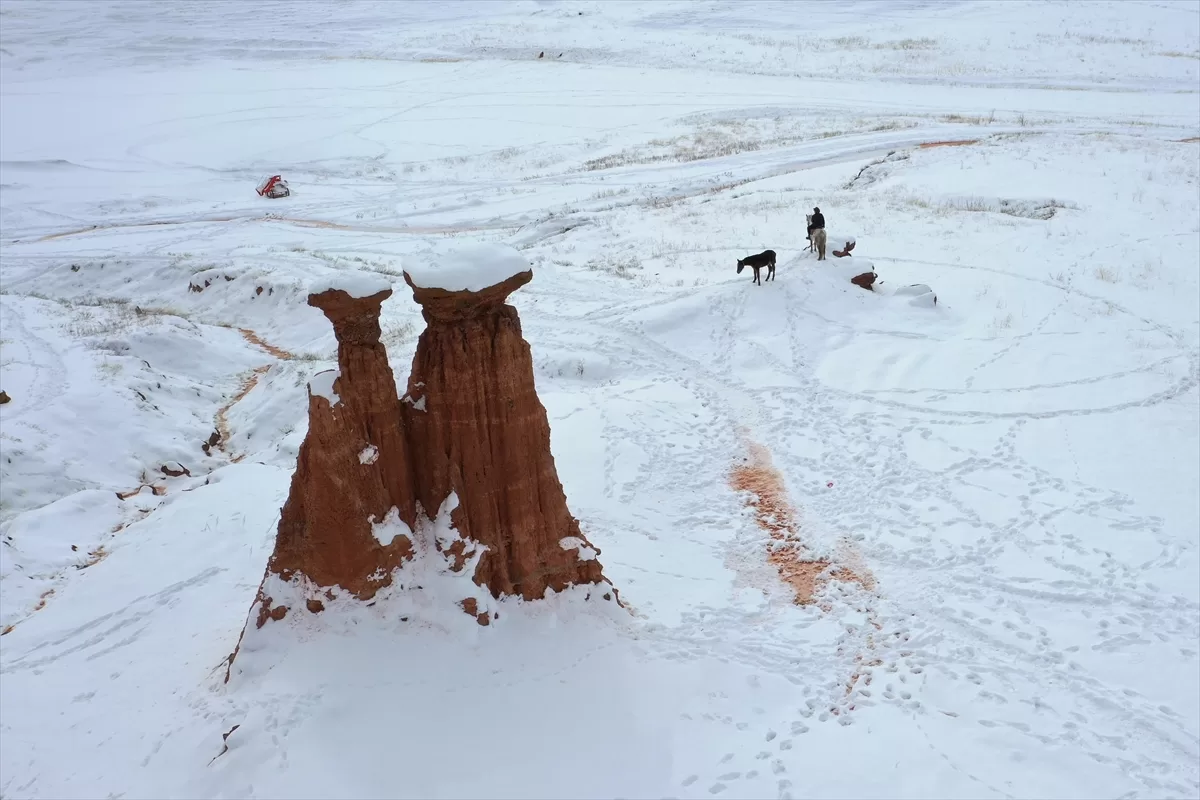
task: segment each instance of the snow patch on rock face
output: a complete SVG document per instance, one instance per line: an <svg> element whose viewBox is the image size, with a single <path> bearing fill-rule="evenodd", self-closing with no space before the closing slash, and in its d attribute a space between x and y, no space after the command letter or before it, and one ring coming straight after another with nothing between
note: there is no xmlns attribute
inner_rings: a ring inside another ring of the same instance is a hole
<svg viewBox="0 0 1200 800"><path fill-rule="evenodd" d="M422 411L422 412L426 411L426 397L423 396L414 401L410 395L406 395L402 400L409 405L415 410Z"/></svg>
<svg viewBox="0 0 1200 800"><path fill-rule="evenodd" d="M313 376L309 383L309 388L311 396L320 396L327 400L332 408L340 402L340 397L334 389L335 382L340 375L340 370L334 369L321 372Z"/></svg>
<svg viewBox="0 0 1200 800"><path fill-rule="evenodd" d="M459 499L456 492L451 491L442 503L437 515L422 526L424 531L436 545L438 551L446 552L457 543L463 543L462 553L467 560L463 570L473 575L479 560L488 548L477 541L463 537L453 525L450 514L459 507Z"/></svg>
<svg viewBox="0 0 1200 800"><path fill-rule="evenodd" d="M494 599L486 588L474 584L475 570L486 546L460 536L450 517L460 501L453 491L443 502L436 516L430 519L418 505L415 534L400 518L398 508L391 508L382 522L369 518L376 539L386 547L397 535L407 536L413 545L413 556L392 572L391 585L381 588L368 605L343 588L318 586L301 573L288 580L273 572L265 576L261 595L270 598L272 608L285 607L290 610L282 618L260 628L249 626L230 674L250 678L269 669L279 654L290 651L296 644L296 629L317 626L325 633L354 634L369 630L391 629L398 620L420 630L432 629L474 636L480 625L473 614L492 614L503 604L510 608L523 603L519 598ZM474 606L472 614L464 613L463 603L472 599ZM319 616L308 612L315 601L320 604ZM587 598L592 594L569 591L571 597ZM250 615L252 620L259 610L257 602ZM535 613L541 603L527 604Z"/></svg>
<svg viewBox="0 0 1200 800"><path fill-rule="evenodd" d="M531 270L528 260L518 251L512 247L492 244L476 244L418 254L406 260L404 270L415 287L453 291L481 291L502 282L515 275Z"/></svg>
<svg viewBox="0 0 1200 800"><path fill-rule="evenodd" d="M561 539L558 543L563 550L577 550L578 556L581 561L586 561L595 560L598 554L596 550L588 545L580 537L569 536Z"/></svg>
<svg viewBox="0 0 1200 800"><path fill-rule="evenodd" d="M369 445L361 451L359 455L359 460L362 465L370 465L377 462L379 453L378 448L374 445Z"/></svg>
<svg viewBox="0 0 1200 800"><path fill-rule="evenodd" d="M315 280L309 285L309 294L318 294L331 290L339 290L345 292L355 299L367 298L384 291L391 289L391 282L384 276L378 273L363 271L349 271L344 274L339 274Z"/></svg>
<svg viewBox="0 0 1200 800"><path fill-rule="evenodd" d="M413 539L412 531L406 523L400 518L398 508L393 506L382 522L376 522L373 514L368 519L372 526L372 532L377 541L385 547L391 545L397 536L403 536L411 540Z"/></svg>

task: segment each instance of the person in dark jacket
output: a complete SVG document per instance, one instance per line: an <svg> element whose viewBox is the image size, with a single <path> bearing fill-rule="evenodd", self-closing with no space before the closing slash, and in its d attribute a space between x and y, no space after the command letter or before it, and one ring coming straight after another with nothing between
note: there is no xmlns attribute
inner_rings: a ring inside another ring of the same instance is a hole
<svg viewBox="0 0 1200 800"><path fill-rule="evenodd" d="M825 260L826 237L825 228L825 220L823 215L818 207L814 207L813 213L808 220L808 238L810 242L810 250L816 249L818 253L818 260Z"/></svg>
<svg viewBox="0 0 1200 800"><path fill-rule="evenodd" d="M823 215L818 207L814 207L814 211L809 229L810 236L813 229L825 229L825 220Z"/></svg>

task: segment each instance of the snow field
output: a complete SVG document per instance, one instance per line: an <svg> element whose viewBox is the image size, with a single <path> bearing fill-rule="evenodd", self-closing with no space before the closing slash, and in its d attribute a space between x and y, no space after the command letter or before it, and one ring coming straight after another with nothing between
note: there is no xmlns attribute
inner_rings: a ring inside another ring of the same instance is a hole
<svg viewBox="0 0 1200 800"><path fill-rule="evenodd" d="M854 3L794 4L587 3L355 4L334 15L313 4L288 10L287 31L253 12L179 3L168 17L119 3L3 5L0 56L0 386L14 398L0 412L0 794L16 798L63 797L1194 797L1200 789L1200 595L1197 541L1200 206L1197 92L1196 13L1188 6L998 4ZM584 601L582 588L535 604L500 601L501 617L486 629L453 606L470 592L428 559L377 606L338 605L249 634L228 685L223 668L251 611L307 420L307 386L335 365L331 326L304 299L313 286L391 285L380 325L400 387L424 322L402 277L461 247L515 249L535 278L515 294L568 503L629 610ZM769 451L809 555L862 569L872 580L832 580L801 608L767 556L775 544L729 473L755 447ZM818 263L804 249L803 214L815 205L857 241L854 257ZM758 287L735 260L770 247L780 254L776 281ZM262 201L252 186L278 172L292 185L291 198ZM880 275L875 294L847 282L869 268ZM916 283L933 288L936 307L900 293Z"/></svg>

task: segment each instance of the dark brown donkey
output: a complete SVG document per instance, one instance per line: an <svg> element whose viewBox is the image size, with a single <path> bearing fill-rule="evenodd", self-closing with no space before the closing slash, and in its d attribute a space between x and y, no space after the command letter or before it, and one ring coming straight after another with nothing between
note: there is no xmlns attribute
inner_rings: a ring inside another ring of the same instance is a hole
<svg viewBox="0 0 1200 800"><path fill-rule="evenodd" d="M752 267L754 274L754 283L761 285L760 270L764 266L768 267L768 279L769 281L774 279L776 263L776 253L772 250L767 250L763 252L737 261L737 274L740 274L745 266Z"/></svg>

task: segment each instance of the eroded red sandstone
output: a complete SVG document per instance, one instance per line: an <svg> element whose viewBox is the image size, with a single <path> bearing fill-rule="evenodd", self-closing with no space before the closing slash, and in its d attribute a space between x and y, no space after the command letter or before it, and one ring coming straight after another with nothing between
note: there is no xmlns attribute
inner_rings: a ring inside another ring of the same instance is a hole
<svg viewBox="0 0 1200 800"><path fill-rule="evenodd" d="M416 475L417 497L424 508L434 508L452 491L461 500L452 517L457 532L486 546L475 573L476 584L487 587L493 596L519 595L528 600L542 598L547 588L560 591L568 585L605 582L601 566L567 506L550 447L550 430L546 412L536 393L530 347L523 338L517 310L505 302L510 294L533 278L528 270L479 292L419 288L405 275L427 323L417 345L404 409L410 444L421 465Z"/></svg>
<svg viewBox="0 0 1200 800"><path fill-rule="evenodd" d="M337 375L316 375L309 389L309 430L300 450L288 497L281 514L275 546L256 599L255 627L283 619L291 610L266 587L304 578L307 611L321 613L334 588L365 601L373 597L412 556L425 516L435 516L452 493L458 498L449 520L460 537L486 547L474 568L473 581L497 598L514 594L531 601L574 584L603 584L605 599L616 599L592 548L568 508L551 451L547 413L536 394L530 348L524 339L516 309L506 303L509 294L533 278L527 270L481 291L448 291L410 286L428 324L418 343L405 399L400 400L380 335L379 316L390 289L359 299L337 288L309 296L309 304L321 309L334 327L338 343ZM453 571L467 567L466 543L455 540L443 553ZM447 598L485 625L491 620L474 599ZM384 543L373 528L391 514L405 524ZM425 546L441 550L443 542L426 542Z"/></svg>
<svg viewBox="0 0 1200 800"><path fill-rule="evenodd" d="M309 304L321 309L333 325L338 342L338 369L329 393L309 391L309 432L300 448L288 498L281 512L275 547L266 571L287 580L302 574L316 587L338 587L361 599L368 599L391 580L391 573L412 554L412 541L401 535L383 545L373 533L372 520L382 522L394 506L410 526L415 516L409 455L403 432L395 383L380 336L379 317L383 300L391 295L391 289L359 300L339 289L309 296ZM257 626L280 613L272 598L260 592ZM389 456L364 465L361 453L373 446Z"/></svg>

